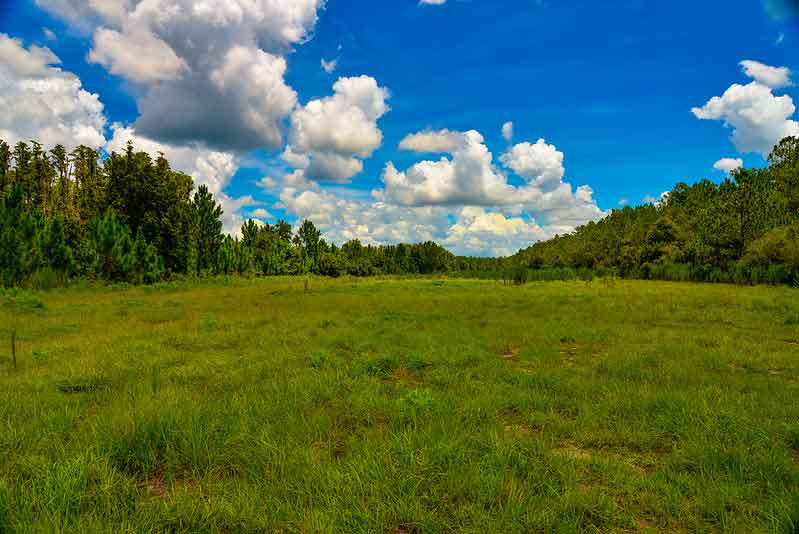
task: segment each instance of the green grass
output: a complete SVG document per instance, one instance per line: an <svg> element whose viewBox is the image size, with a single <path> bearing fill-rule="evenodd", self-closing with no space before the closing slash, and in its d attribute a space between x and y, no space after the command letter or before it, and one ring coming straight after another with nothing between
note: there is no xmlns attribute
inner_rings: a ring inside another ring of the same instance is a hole
<svg viewBox="0 0 799 534"><path fill-rule="evenodd" d="M233 279L126 289L74 289L27 295L20 309L0 307L0 531L17 532L495 532L662 531L799 532L799 290L650 282L551 282L512 287L486 281L428 279L382 280L312 280L306 293L303 279L256 280ZM12 322L18 325L18 370L12 370L9 342Z"/></svg>

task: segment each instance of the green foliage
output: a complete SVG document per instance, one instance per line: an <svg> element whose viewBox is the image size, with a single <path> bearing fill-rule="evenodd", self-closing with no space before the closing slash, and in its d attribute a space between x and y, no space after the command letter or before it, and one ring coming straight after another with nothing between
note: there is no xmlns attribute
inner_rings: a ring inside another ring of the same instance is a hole
<svg viewBox="0 0 799 534"><path fill-rule="evenodd" d="M74 257L73 252L67 243L64 231L64 226L60 218L54 217L48 221L44 230L41 235L40 240L39 249L41 253L41 263L55 272L62 273L67 276L73 272L74 266Z"/></svg>
<svg viewBox="0 0 799 534"><path fill-rule="evenodd" d="M96 272L101 278L111 281L118 281L127 280L136 265L136 257L130 230L128 226L120 222L115 211L109 208L104 215L91 221L88 230L89 249L94 252L94 262Z"/></svg>
<svg viewBox="0 0 799 534"><path fill-rule="evenodd" d="M517 285L536 280L592 280L595 276L752 284L798 284L799 272L799 139L788 137L775 146L766 169L739 169L718 185L705 179L692 185L680 183L659 203L614 210L601 220L579 227L575 232L538 243L509 258L458 258L436 243L377 245L353 239L340 245L327 242L313 221L302 220L295 230L283 219L273 224L247 220L241 228L241 238L224 235L221 206L205 185L195 191L191 177L173 170L163 155L151 156L128 145L124 152L101 157L96 150L81 146L68 154L62 145L47 152L38 142L18 143L12 148L0 139L0 283L5 286L35 285L39 288L65 284L74 276L117 282L152 283L185 275L230 274L356 276L447 273L454 275L502 279Z"/></svg>
<svg viewBox="0 0 799 534"><path fill-rule="evenodd" d="M219 274L247 274L252 272L253 259L251 249L245 246L242 241L227 235L222 240L217 252L217 260L215 266L215 271Z"/></svg>
<svg viewBox="0 0 799 534"><path fill-rule="evenodd" d="M216 204L212 194L205 185L201 185L195 194L192 204L195 213L197 262L197 274L211 270L216 263L219 249L223 241L221 216L222 212L221 206Z"/></svg>
<svg viewBox="0 0 799 534"><path fill-rule="evenodd" d="M140 228L133 246L133 253L135 257L135 262L133 270L134 282L152 284L162 279L165 270L163 258L159 256L156 247L152 244L146 241L143 233Z"/></svg>
<svg viewBox="0 0 799 534"><path fill-rule="evenodd" d="M39 223L37 214L26 209L23 190L19 184L13 186L0 201L0 275L5 286L17 286L29 276L35 264L35 248L31 246L36 240Z"/></svg>
<svg viewBox="0 0 799 534"><path fill-rule="evenodd" d="M799 139L786 137L773 151L767 169L740 169L719 185L704 180L692 185L678 183L660 203L614 210L604 219L580 227L573 233L536 244L514 256L510 263L535 269L559 267L602 269L613 269L624 277L666 280L778 284L799 283L799 240L796 235L799 224Z"/></svg>

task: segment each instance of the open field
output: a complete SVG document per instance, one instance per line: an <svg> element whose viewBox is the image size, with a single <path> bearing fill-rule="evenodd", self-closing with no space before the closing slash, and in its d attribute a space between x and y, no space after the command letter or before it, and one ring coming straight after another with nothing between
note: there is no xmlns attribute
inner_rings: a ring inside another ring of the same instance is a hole
<svg viewBox="0 0 799 534"><path fill-rule="evenodd" d="M468 280L324 280L284 279L220 280L135 289L72 289L28 296L17 310L0 309L0 531L43 532L281 531L286 532L490 532L665 531L799 532L799 290L645 282L553 282L514 287ZM8 339L12 323L18 324L17 371L12 369Z"/></svg>

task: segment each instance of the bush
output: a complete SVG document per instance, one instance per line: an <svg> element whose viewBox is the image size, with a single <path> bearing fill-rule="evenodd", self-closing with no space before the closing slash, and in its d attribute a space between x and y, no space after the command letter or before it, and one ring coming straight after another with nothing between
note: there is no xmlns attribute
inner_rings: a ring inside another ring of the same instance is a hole
<svg viewBox="0 0 799 534"><path fill-rule="evenodd" d="M745 253L740 263L751 270L750 280L754 283L789 284L799 283L799 225L774 228L758 239L751 242L746 248Z"/></svg>

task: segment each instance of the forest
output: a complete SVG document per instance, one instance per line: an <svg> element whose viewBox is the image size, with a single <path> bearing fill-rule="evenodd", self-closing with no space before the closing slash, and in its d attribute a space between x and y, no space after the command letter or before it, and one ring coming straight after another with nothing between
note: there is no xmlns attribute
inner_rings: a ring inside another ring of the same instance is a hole
<svg viewBox="0 0 799 534"><path fill-rule="evenodd" d="M557 268L611 272L623 277L632 278L714 282L799 284L799 138L787 137L776 145L768 158L768 167L760 169L738 169L719 184L704 179L692 185L679 183L658 202L613 211L602 220L584 225L573 233L535 244L513 256L515 265L534 270Z"/></svg>
<svg viewBox="0 0 799 534"><path fill-rule="evenodd" d="M511 279L517 282L539 279L610 275L631 278L713 282L799 284L799 139L789 136L774 148L764 169L738 169L718 184L705 179L692 185L680 182L658 202L613 210L604 218L577 228L575 232L532 245L509 258L459 258L436 243L365 245L355 239L340 245L327 242L312 221L304 220L295 227L283 219L271 225L248 219L237 238L223 233L222 208L205 185L196 188L190 176L173 169L161 153L156 158L129 145L124 153L104 154L82 145L69 153L62 145L48 150L36 141L11 146L0 140L0 277L4 286L54 287L77 278L112 282L151 283L177 277L221 274L357 276L442 273Z"/></svg>
<svg viewBox="0 0 799 534"><path fill-rule="evenodd" d="M39 142L19 143L12 147L0 140L0 276L4 286L53 287L74 278L94 279L112 282L149 283L185 275L242 274L282 275L314 273L328 276L447 272L455 263L454 255L432 242L413 245L368 246L354 239L340 246L326 242L312 221L303 221L295 231L286 220L267 225L249 219L241 229L241 238L223 234L222 208L204 184L195 189L191 177L172 169L162 153L154 158L129 144L124 153L102 154L83 145L68 153L62 145L47 151Z"/></svg>

